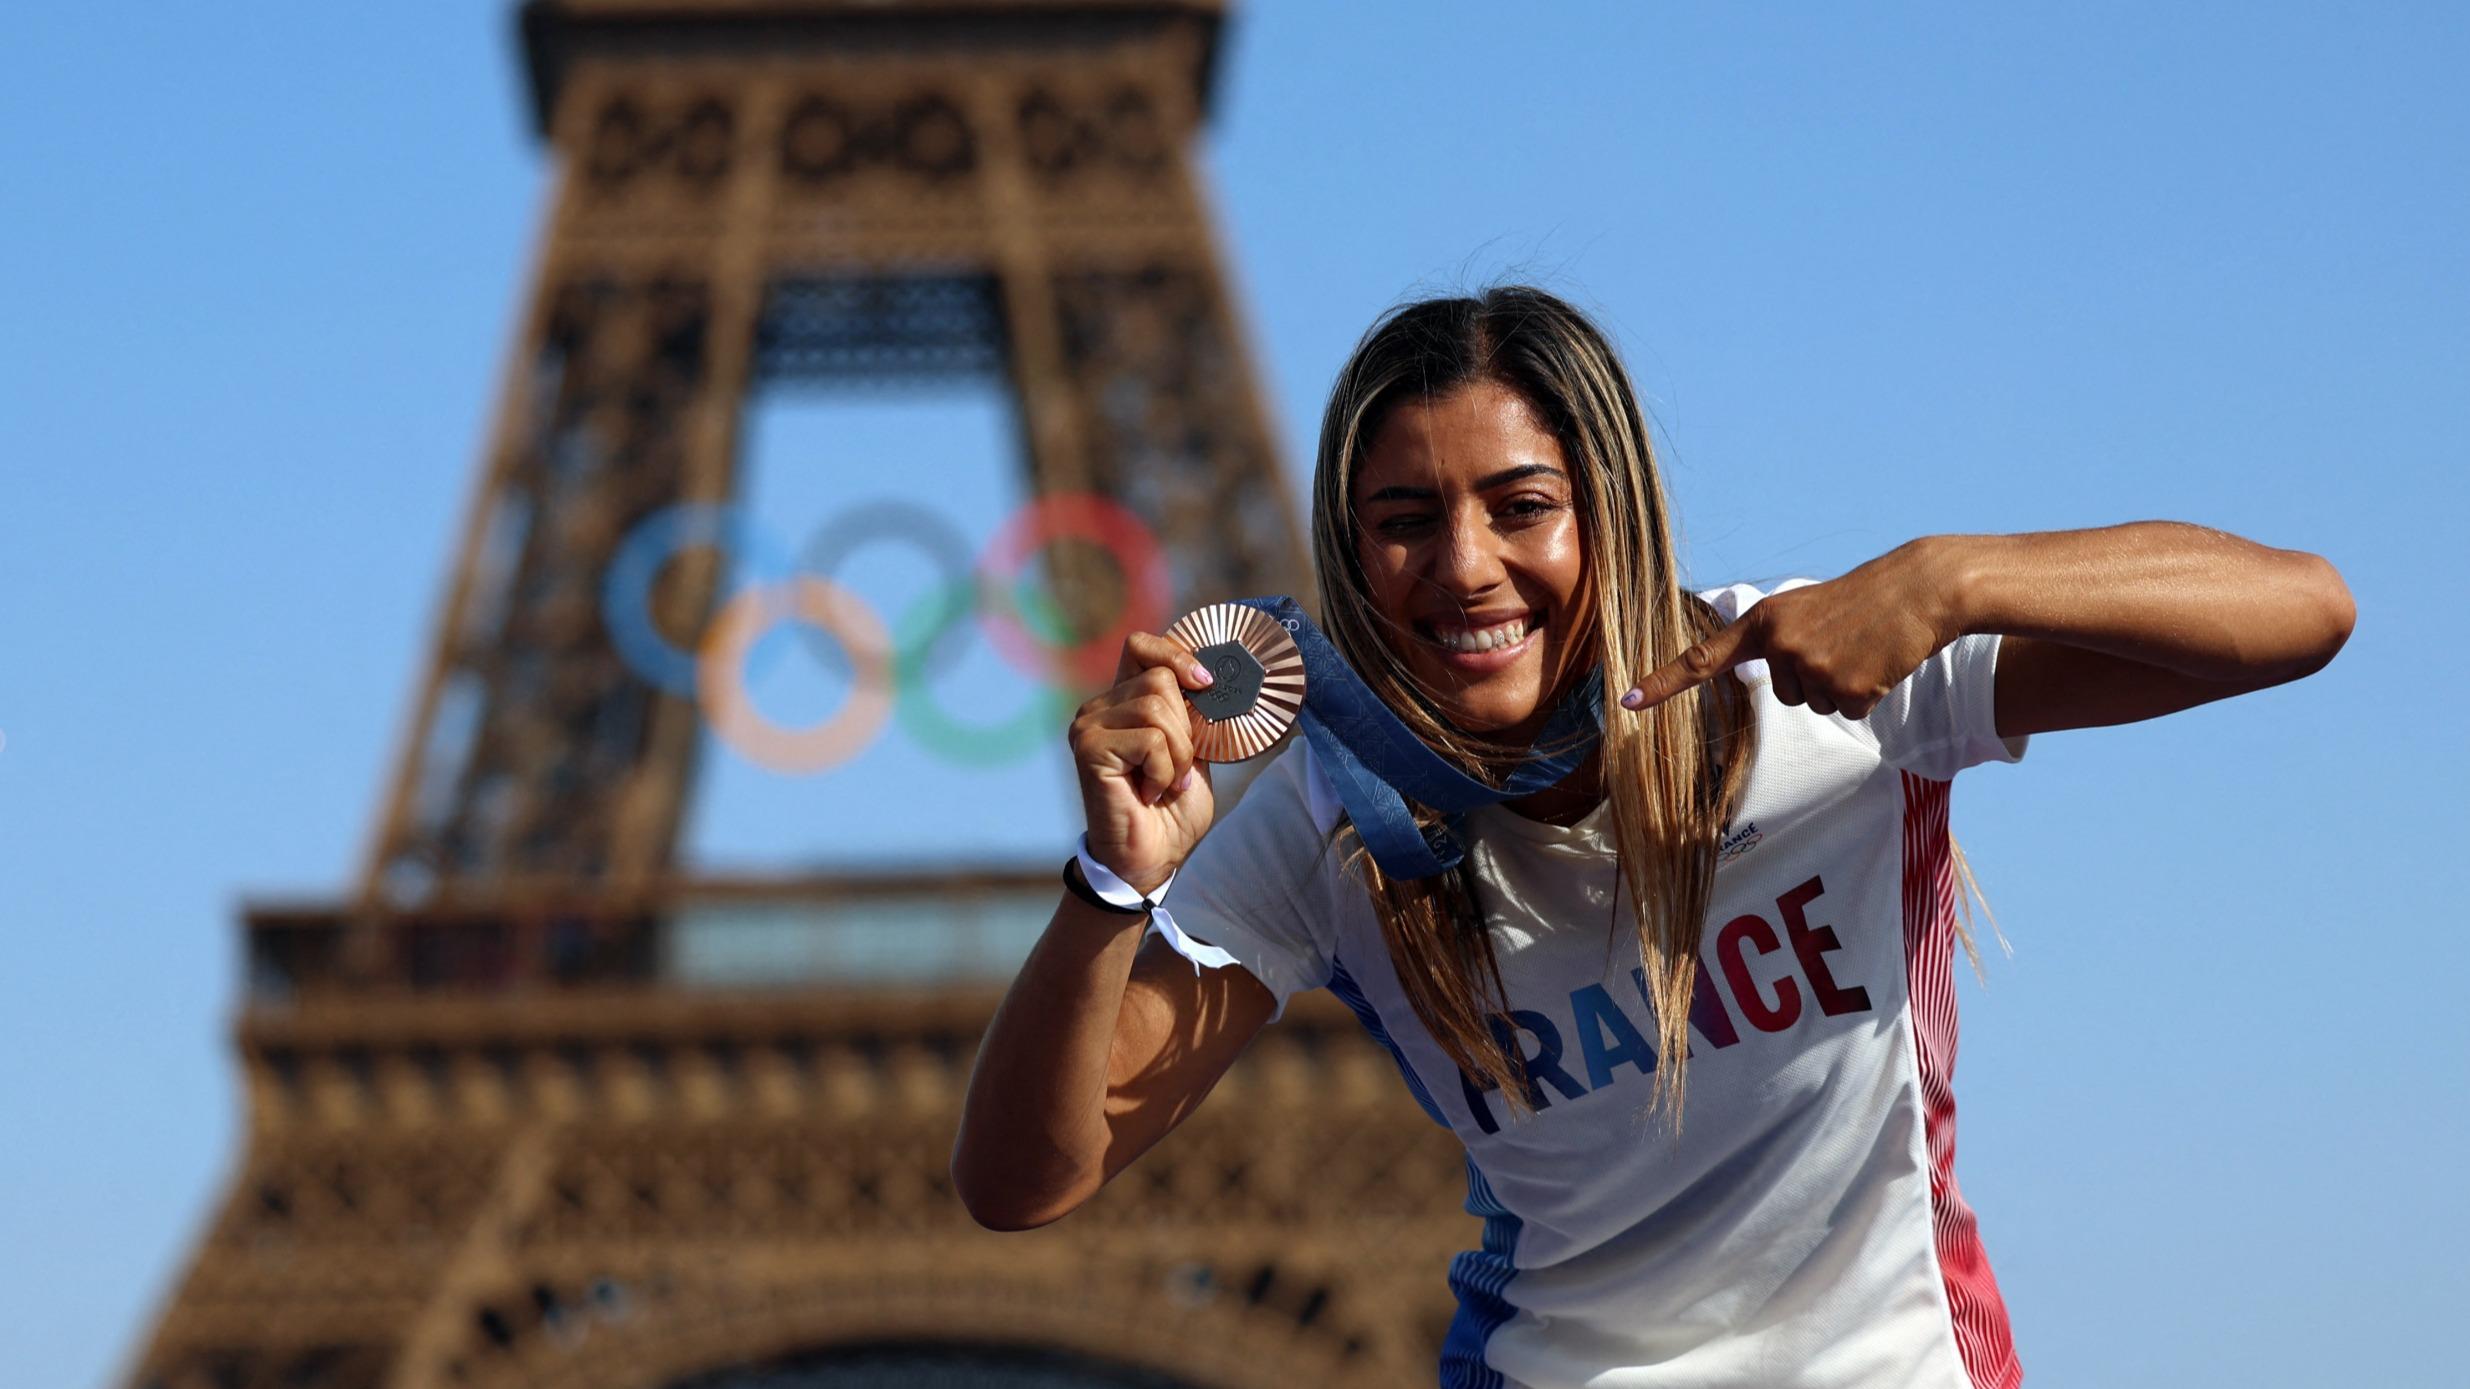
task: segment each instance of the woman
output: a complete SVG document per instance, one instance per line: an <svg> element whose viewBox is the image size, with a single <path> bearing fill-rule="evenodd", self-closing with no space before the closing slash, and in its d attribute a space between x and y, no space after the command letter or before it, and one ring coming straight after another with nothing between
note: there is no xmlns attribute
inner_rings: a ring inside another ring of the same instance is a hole
<svg viewBox="0 0 2470 1389"><path fill-rule="evenodd" d="M1330 986L1388 1043L1417 1102L1461 1139L1486 1238L1448 1271L1461 1303L1440 1366L1444 1385L2009 1385L2021 1379L1998 1293L1951 1169L1953 854L1945 823L1949 780L1965 766L2020 758L2032 733L2145 719L2310 674L2342 646L2354 618L2346 586L2323 559L2172 522L2032 535L1923 537L1829 581L1685 591L1645 426L1628 378L1602 333L1557 297L1517 287L1406 306L1374 325L1340 374L1321 431L1312 516L1320 612L1347 664L1429 745L1495 785L1592 671L1620 698L1587 760L1557 786L1471 814L1464 859L1438 876L1393 880L1364 852L1302 738L1290 740L1214 835L1210 771L1192 755L1197 718L1180 694L1209 682L1182 644L1148 633L1127 640L1115 687L1083 704L1069 731L1089 827L1063 902L992 1024L972 1080L953 1164L956 1186L980 1223L1011 1230L1061 1218L1177 1124L1293 993ZM1164 900L1153 932L1135 895Z"/></svg>

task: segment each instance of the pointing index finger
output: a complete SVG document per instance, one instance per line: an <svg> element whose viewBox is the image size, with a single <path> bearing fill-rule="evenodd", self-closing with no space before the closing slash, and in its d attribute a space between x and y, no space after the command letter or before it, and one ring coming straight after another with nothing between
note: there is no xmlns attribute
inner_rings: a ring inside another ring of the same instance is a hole
<svg viewBox="0 0 2470 1389"><path fill-rule="evenodd" d="M1691 689L1758 654L1754 623L1745 615L1706 639L1692 645L1670 662L1647 676L1640 685L1621 697L1621 706L1638 711L1650 708Z"/></svg>

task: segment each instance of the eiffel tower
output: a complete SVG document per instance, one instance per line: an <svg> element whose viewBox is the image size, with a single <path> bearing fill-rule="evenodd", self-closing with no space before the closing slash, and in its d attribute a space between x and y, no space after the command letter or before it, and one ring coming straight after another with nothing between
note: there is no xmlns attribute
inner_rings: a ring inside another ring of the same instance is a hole
<svg viewBox="0 0 2470 1389"><path fill-rule="evenodd" d="M234 1026L249 1108L248 1146L211 1225L124 1373L138 1389L737 1389L856 1385L1258 1387L1429 1383L1451 1309L1442 1269L1474 1237L1449 1142L1402 1099L1390 1061L1325 994L1297 1000L1186 1126L1070 1219L1024 1235L978 1230L949 1191L946 1162L973 1049L1009 972L1059 900L1053 875L958 861L923 872L721 881L678 872L673 860L702 730L697 701L630 668L597 600L625 535L662 509L732 500L743 406L769 387L960 377L998 382L1018 405L1031 494L1099 493L1133 510L1170 558L1175 609L1262 592L1310 593L1302 545L1238 334L1189 146L1205 120L1225 7L1209 0L538 0L518 12L534 117L555 158L547 224L410 725L354 886L337 902L246 907L247 992ZM1060 543L1046 553L1055 609L1074 634L1103 630L1130 586L1092 547ZM667 632L702 632L724 600L721 546L680 549L653 606Z"/></svg>

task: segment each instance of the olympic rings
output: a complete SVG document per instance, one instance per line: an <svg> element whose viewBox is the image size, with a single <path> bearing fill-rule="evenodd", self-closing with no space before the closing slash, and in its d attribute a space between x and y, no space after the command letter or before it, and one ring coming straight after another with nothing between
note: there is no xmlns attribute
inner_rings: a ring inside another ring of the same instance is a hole
<svg viewBox="0 0 2470 1389"><path fill-rule="evenodd" d="M897 697L896 714L903 729L921 746L963 765L997 765L1016 760L1070 721L1076 706L1069 692L1044 682L1031 687L1039 692L1011 721L995 725L964 724L946 714L935 702L929 683L908 654L926 646L918 634L964 599L971 580L964 578L914 605L902 620L894 640ZM1059 625L1061 616L1039 597L1040 615Z"/></svg>
<svg viewBox="0 0 2470 1389"><path fill-rule="evenodd" d="M740 753L777 770L813 773L857 755L894 715L916 741L955 761L983 766L1023 756L1069 716L1078 694L1109 683L1121 642L1131 631L1159 629L1167 615L1173 579L1155 537L1127 507L1093 494L1065 494L1036 500L1007 519L974 564L958 534L929 511L884 499L845 513L815 536L798 565L748 526L735 506L687 502L653 512L633 527L616 548L602 585L603 619L619 655L651 685L703 704L717 734ZM784 730L759 713L748 692L749 662L776 654L761 638L785 619L828 639L824 665L851 675L852 689L835 716L809 729ZM994 725L964 724L940 709L926 685L935 667L949 666L972 608L1001 656L1038 677L1041 691L1013 718ZM722 605L694 654L680 650L661 630L651 606L660 573L678 552L695 545L719 545L756 579ZM1111 630L1069 646L1069 623L1033 573L1024 573L1036 552L1060 539L1086 539L1104 547L1121 576L1125 603ZM820 571L871 540L897 536L913 540L951 576L903 613L895 640L862 598Z"/></svg>
<svg viewBox="0 0 2470 1389"><path fill-rule="evenodd" d="M889 641L880 622L859 598L827 580L802 574L790 581L786 606L769 601L776 588L749 588L729 601L718 615L698 661L698 694L716 735L743 754L773 769L799 773L818 772L861 751L879 732L892 708ZM805 730L783 731L757 711L741 678L744 661L762 635L783 616L799 618L834 635L846 649L857 671L853 688L837 715Z"/></svg>
<svg viewBox="0 0 2470 1389"><path fill-rule="evenodd" d="M696 656L679 649L660 631L652 609L654 588L663 569L678 551L697 545L717 545L731 556L750 555L759 574L784 576L792 571L781 552L756 536L751 543L736 508L706 503L680 503L650 513L624 536L611 559L602 587L604 621L620 656L649 683L680 698L694 698L698 684Z"/></svg>
<svg viewBox="0 0 2470 1389"><path fill-rule="evenodd" d="M973 569L969 543L942 514L896 499L879 499L843 513L812 537L800 559L799 570L831 581L849 553L876 541L907 539L937 563L946 577L938 591L950 616L922 631L906 623L901 630L922 646L914 648L905 641L895 649L896 666L905 664L917 675L937 674L959 656L968 638L959 620L973 595L966 585ZM845 656L836 643L827 643L817 655L837 675L849 671Z"/></svg>
<svg viewBox="0 0 2470 1389"><path fill-rule="evenodd" d="M1036 500L1009 519L990 542L980 566L983 573L995 582L984 591L1008 594L1007 583L1032 553L1060 538L1075 537L1096 541L1108 551L1123 578L1124 602L1113 627L1059 652L1051 666L1046 654L1056 646L1029 635L1008 606L982 608L983 621L998 652L1022 672L1044 679L1057 667L1084 686L1108 684L1123 641L1134 631L1155 631L1166 622L1172 599L1172 576L1154 536L1135 514L1120 504L1092 493L1052 495Z"/></svg>

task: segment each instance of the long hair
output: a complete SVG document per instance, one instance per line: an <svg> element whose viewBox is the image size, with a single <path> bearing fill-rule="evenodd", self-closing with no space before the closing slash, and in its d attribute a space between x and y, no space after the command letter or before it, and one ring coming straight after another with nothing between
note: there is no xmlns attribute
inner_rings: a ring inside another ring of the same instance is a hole
<svg viewBox="0 0 2470 1389"><path fill-rule="evenodd" d="M1548 701L1599 663L1608 699L1723 626L1715 610L1684 588L1649 432L1629 378L1605 336L1577 309L1539 288L1505 285L1472 297L1437 298L1392 309L1367 331L1339 373L1322 422L1314 477L1312 533L1320 607L1329 638L1370 687L1432 748L1473 776L1497 786L1531 749L1496 742L1452 725L1397 652L1414 637L1379 611L1360 565L1351 484L1380 427L1401 403L1437 400L1479 381L1512 391L1557 440L1571 477L1584 568L1562 669L1545 673ZM1743 685L1720 677L1646 712L1608 716L1599 747L1622 883L1635 906L1637 947L1657 1030L1654 1104L1668 1104L1676 1126L1684 1091L1688 1018L1721 833L1738 803L1755 753L1755 723ZM1420 880L1391 880L1371 859L1351 823L1341 822L1331 844L1367 885L1395 970L1418 1018L1466 1074L1491 1080L1514 1109L1532 1108L1491 933L1475 895L1471 856L1451 872ZM1440 812L1409 802L1420 826L1436 823Z"/></svg>

